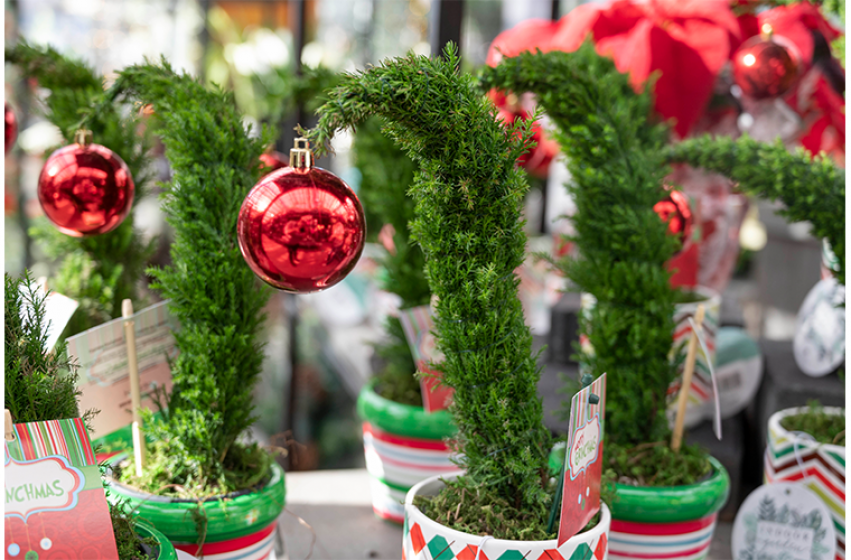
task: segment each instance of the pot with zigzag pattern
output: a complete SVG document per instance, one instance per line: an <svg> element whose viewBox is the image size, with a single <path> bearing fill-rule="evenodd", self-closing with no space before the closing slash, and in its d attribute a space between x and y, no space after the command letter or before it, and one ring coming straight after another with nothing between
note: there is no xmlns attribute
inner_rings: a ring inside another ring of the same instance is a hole
<svg viewBox="0 0 851 560"><path fill-rule="evenodd" d="M782 482L796 482L801 483L817 494L826 505L831 514L836 532L836 560L845 560L845 446L820 443L811 438L795 434L784 428L781 422L786 417L806 412L809 408L803 407L782 410L772 415L769 420L767 449L765 454L764 475L765 483ZM838 407L823 407L824 414L844 414L845 409Z"/></svg>
<svg viewBox="0 0 851 560"><path fill-rule="evenodd" d="M607 556L609 530L612 517L606 505L601 503L600 521L593 527L572 537L557 547L557 539L542 541L519 541L496 539L466 533L451 529L432 520L412 503L417 495L435 495L444 487L444 480L452 481L462 474L457 472L451 474L434 476L414 485L407 494L405 501L405 522L403 530L403 560L420 560L444 558L454 558L460 560L529 560L566 559L605 560Z"/></svg>
<svg viewBox="0 0 851 560"><path fill-rule="evenodd" d="M363 437L366 466L369 473L374 512L381 518L401 524L405 518L402 504L409 489L419 481L439 473L453 472L458 470L450 458L451 451L445 440L455 435L457 430L449 413L445 410L428 413L422 407L398 403L382 397L375 392L373 380L363 388L359 395L357 405L358 414L363 420Z"/></svg>

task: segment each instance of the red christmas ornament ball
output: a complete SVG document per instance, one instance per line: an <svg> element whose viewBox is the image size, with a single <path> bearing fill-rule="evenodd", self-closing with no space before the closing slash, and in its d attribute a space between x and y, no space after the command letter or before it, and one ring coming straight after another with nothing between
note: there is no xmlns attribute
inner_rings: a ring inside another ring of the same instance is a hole
<svg viewBox="0 0 851 560"><path fill-rule="evenodd" d="M7 102L5 105L5 153L8 154L11 150L16 140L18 128L17 121L15 114Z"/></svg>
<svg viewBox="0 0 851 560"><path fill-rule="evenodd" d="M263 177L253 188L244 201L238 217L238 242L243 256L250 267L262 280L274 287L285 291L304 293L324 290L339 282L353 269L363 250L365 238L365 221L362 206L353 190L337 176L321 168L312 167L308 164L304 167L285 167Z"/></svg>
<svg viewBox="0 0 851 560"><path fill-rule="evenodd" d="M56 150L48 159L41 172L38 183L38 199L47 217L65 234L76 237L96 235L111 231L123 221L131 208L135 188L129 169L120 157L106 147L96 144L75 144Z"/></svg>
<svg viewBox="0 0 851 560"><path fill-rule="evenodd" d="M790 90L800 75L800 58L794 45L786 39L776 36L756 36L745 42L733 56L733 78L744 94L754 99L774 98L783 94Z"/></svg>
<svg viewBox="0 0 851 560"><path fill-rule="evenodd" d="M682 192L671 190L668 196L654 205L654 210L660 217L664 221L668 223L668 233L679 237L682 243L683 248L685 248L687 241L691 239L693 226L693 215L687 198Z"/></svg>
<svg viewBox="0 0 851 560"><path fill-rule="evenodd" d="M262 154L259 158L262 164L269 169L266 170L267 173L278 170L278 169L289 166L286 157L286 156L276 151L270 151Z"/></svg>

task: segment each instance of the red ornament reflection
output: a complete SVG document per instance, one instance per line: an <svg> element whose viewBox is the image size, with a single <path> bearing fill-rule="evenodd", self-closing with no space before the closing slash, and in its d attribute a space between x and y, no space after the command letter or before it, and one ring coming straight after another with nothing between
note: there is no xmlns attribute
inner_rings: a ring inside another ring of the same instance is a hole
<svg viewBox="0 0 851 560"><path fill-rule="evenodd" d="M774 36L768 37L756 36L746 41L733 57L733 76L736 83L745 95L755 99L773 98L782 95L792 88L800 74L800 58L794 45L782 37Z"/></svg>
<svg viewBox="0 0 851 560"><path fill-rule="evenodd" d="M120 157L106 147L96 144L72 144L56 151L49 157L40 174L38 185L38 199L47 217L65 234L76 237L103 234L116 228L126 217L131 207L135 188L129 169Z"/></svg>
<svg viewBox="0 0 851 560"><path fill-rule="evenodd" d="M8 154L11 150L16 140L18 127L16 117L8 103L5 103L5 134L4 138L5 142L5 153Z"/></svg>
<svg viewBox="0 0 851 560"><path fill-rule="evenodd" d="M262 178L247 196L241 208L238 220L238 239L241 252L251 269L264 281L274 287L285 291L306 293L323 290L341 281L355 266L363 250L365 238L365 222L362 206L352 189L336 176L324 169L312 167L285 167Z"/></svg>
<svg viewBox="0 0 851 560"><path fill-rule="evenodd" d="M682 192L671 190L668 196L654 205L654 210L660 217L664 221L668 223L668 232L679 237L684 248L688 240L691 239L693 218L687 197Z"/></svg>

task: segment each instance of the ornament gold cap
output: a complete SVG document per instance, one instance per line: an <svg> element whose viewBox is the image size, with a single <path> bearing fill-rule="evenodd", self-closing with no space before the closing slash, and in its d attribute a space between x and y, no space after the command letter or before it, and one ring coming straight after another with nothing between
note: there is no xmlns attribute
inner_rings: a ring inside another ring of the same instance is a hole
<svg viewBox="0 0 851 560"><path fill-rule="evenodd" d="M313 165L313 157L309 145L309 141L305 138L301 137L294 140L294 147L290 151L290 167L297 169L310 169Z"/></svg>
<svg viewBox="0 0 851 560"><path fill-rule="evenodd" d="M85 129L80 129L75 132L74 138L74 142L82 146L89 146L92 142L92 131Z"/></svg>
<svg viewBox="0 0 851 560"><path fill-rule="evenodd" d="M770 23L764 23L761 27L760 37L764 40L770 40L774 33L773 28Z"/></svg>

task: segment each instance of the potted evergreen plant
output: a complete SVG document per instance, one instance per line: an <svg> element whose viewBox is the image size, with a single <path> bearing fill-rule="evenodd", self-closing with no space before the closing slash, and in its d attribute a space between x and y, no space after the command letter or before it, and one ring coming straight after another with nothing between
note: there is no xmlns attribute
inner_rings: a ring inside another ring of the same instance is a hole
<svg viewBox="0 0 851 560"><path fill-rule="evenodd" d="M704 554L712 538L717 512L725 503L729 490L729 476L719 462L692 445L675 451L667 444L671 433L666 416L668 389L677 376L678 360L671 357L677 291L671 286L666 265L680 244L654 210L654 206L668 195L662 181L667 173L663 150L669 136L666 126L652 122L652 99L649 92L635 93L626 75L618 72L612 60L599 56L589 42L574 52L522 53L482 72L482 87L517 92L533 92L556 128L555 136L568 159L574 183L568 187L576 203L574 242L580 256L557 263L577 288L592 295L597 303L580 319L580 330L595 351L581 354L582 367L593 375L608 373L606 465L617 474L609 555L615 557ZM656 539L635 539L636 535L657 535Z"/></svg>
<svg viewBox="0 0 851 560"><path fill-rule="evenodd" d="M381 518L400 523L404 520L403 501L408 490L416 483L434 474L451 472L456 468L450 459L451 449L445 440L455 434L456 429L448 412L444 410L429 413L424 409L420 384L415 374L417 369L399 317L390 315L384 322L385 338L374 346L380 368L360 392L357 403L358 413L362 420L366 465L370 475L374 512ZM362 176L359 192L370 219L375 221L385 252L381 260L381 288L398 296L401 310L429 304L431 293L424 272L425 260L421 249L410 240L409 223L414 219L414 202L407 192L413 181L415 166L411 159L382 132L379 118L373 117L359 127L353 145L355 163Z"/></svg>
<svg viewBox="0 0 851 560"><path fill-rule="evenodd" d="M153 105L174 178L164 187L163 208L174 233L171 266L149 270L155 281L151 286L170 302L170 310L182 327L174 334L179 355L171 364L173 383L171 392L158 394L161 417L143 410L144 427L147 437L147 465L141 474L125 468L110 481L110 497L124 502L137 516L148 520L180 549L208 557L238 554L251 559L267 558L278 542L276 521L284 506L284 473L267 450L243 438L254 421L252 391L260 374L263 354L258 334L265 318L262 312L271 292L259 286L253 273L245 265L237 243L236 222L240 205L260 174L260 156L270 139L268 132L252 139L235 108L232 93L207 88L190 76L176 74L164 60L161 65L145 64L127 67L83 118L82 127L106 106L131 99Z"/></svg>
<svg viewBox="0 0 851 560"><path fill-rule="evenodd" d="M506 132L495 117L493 106L476 88L473 77L460 72L457 51L450 45L441 59L410 55L345 77L319 110L319 125L309 134L320 152L338 129L356 126L373 114L385 118L385 130L419 167L410 191L416 206L411 231L426 256L426 278L436 299L435 316L437 347L446 357L442 364L443 382L455 391L450 411L457 427L457 461L464 474L430 478L411 488L405 500L404 557L415 558L425 548L434 558L449 551L452 557L539 557L556 549L565 558L594 552L604 558L610 516L605 504L591 527L560 545L547 530L547 518L554 495L547 462L552 437L543 425L542 404L536 393L539 371L517 293L518 280L514 271L523 262L526 242L520 210L528 185L516 164L531 139L531 123L520 120Z"/></svg>
<svg viewBox="0 0 851 560"><path fill-rule="evenodd" d="M45 314L45 294L33 282L28 272L19 279L5 275L5 386L4 405L16 423L38 422L81 417L77 401L78 391L75 384L77 378L76 365L69 361L62 341L50 352L45 347L48 326ZM175 560L177 556L171 543L160 533L145 523L134 519L117 506L110 505L112 527L120 560ZM96 411L88 411L81 416L84 423L94 415ZM82 445L91 445L86 438Z"/></svg>

